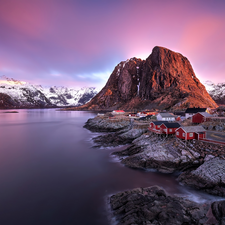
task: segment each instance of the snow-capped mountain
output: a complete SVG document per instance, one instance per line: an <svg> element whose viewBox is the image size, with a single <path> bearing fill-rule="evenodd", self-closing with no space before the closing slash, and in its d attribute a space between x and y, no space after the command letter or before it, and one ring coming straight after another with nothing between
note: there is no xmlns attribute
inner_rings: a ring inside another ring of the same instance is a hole
<svg viewBox="0 0 225 225"><path fill-rule="evenodd" d="M84 104L91 100L97 93L97 90L93 87L87 87L78 89L63 87L55 87L57 86L50 87L43 87L40 85L34 85L21 81L14 80L13 78L8 78L4 76L0 76L0 107L13 107L18 108L22 107L26 108L39 107L56 107L75 106L79 106Z"/></svg>
<svg viewBox="0 0 225 225"><path fill-rule="evenodd" d="M215 84L214 83L210 81L206 81L204 85L205 85L206 89L210 95L217 104L224 104L225 106L225 83L221 83Z"/></svg>

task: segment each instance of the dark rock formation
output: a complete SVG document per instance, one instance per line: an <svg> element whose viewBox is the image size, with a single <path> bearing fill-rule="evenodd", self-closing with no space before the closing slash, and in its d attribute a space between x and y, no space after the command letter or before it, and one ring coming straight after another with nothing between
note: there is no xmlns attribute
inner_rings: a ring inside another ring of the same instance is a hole
<svg viewBox="0 0 225 225"><path fill-rule="evenodd" d="M118 222L118 225L141 224L145 225L149 224L160 225L180 225L191 224L195 225L200 224L206 224L210 225L215 224L223 224L225 217L224 207L225 201L211 203L200 204L178 197L169 195L162 189L156 186L152 187L144 188L139 188L115 194L110 197L110 204L114 214Z"/></svg>
<svg viewBox="0 0 225 225"><path fill-rule="evenodd" d="M179 181L185 184L196 188L204 191L208 193L220 196L225 196L225 160L221 159L217 157L204 162L201 166L197 168L197 169L190 172L185 172L181 174L178 178Z"/></svg>
<svg viewBox="0 0 225 225"><path fill-rule="evenodd" d="M2 93L0 93L0 108L12 108L18 105L9 95Z"/></svg>
<svg viewBox="0 0 225 225"><path fill-rule="evenodd" d="M196 76L188 59L180 54L162 47L154 47L151 55L145 60L134 58L122 62L116 66L108 81L103 89L88 103L76 109L84 110L115 109L121 108L123 109L146 108L158 108L160 109L196 107L211 107L215 108L217 106L207 92L205 88L200 82Z"/></svg>

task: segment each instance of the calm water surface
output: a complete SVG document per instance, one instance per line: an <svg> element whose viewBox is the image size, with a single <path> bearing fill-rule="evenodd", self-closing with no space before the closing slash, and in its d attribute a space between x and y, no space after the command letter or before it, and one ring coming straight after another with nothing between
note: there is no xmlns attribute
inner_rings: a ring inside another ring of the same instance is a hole
<svg viewBox="0 0 225 225"><path fill-rule="evenodd" d="M138 170L134 170L123 166L109 155L114 149L110 148L100 149L92 148L91 138L98 135L82 128L87 119L96 115L90 112L63 112L52 109L35 109L33 110L18 110L19 113L3 113L4 109L0 111L0 225L107 225L112 223L108 208L108 196L114 193L128 189L139 187L147 187L153 185L158 185L164 188L170 193L184 195L197 201L203 202L213 197L181 187L177 182L174 176L151 172L146 172Z"/></svg>

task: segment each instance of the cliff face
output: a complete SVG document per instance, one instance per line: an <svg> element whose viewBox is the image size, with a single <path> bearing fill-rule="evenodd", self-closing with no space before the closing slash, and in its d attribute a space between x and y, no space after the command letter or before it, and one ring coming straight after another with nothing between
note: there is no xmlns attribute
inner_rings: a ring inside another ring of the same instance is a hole
<svg viewBox="0 0 225 225"><path fill-rule="evenodd" d="M216 103L211 98L205 88L200 82L196 76L188 59L180 54L159 46L153 48L151 55L145 60L134 58L122 62L116 66L104 88L87 104L80 107L80 109L96 109L132 109L136 108L139 109L143 108L176 109L191 107L217 107Z"/></svg>

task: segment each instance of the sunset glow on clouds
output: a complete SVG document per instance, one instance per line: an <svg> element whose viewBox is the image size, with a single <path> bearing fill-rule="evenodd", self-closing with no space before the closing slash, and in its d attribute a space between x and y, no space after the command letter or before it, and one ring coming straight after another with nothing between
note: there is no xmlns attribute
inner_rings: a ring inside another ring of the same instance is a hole
<svg viewBox="0 0 225 225"><path fill-rule="evenodd" d="M162 46L180 53L189 59L198 78L203 82L210 80L214 82L225 82L225 12L225 1L198 0L184 1L177 0L171 1L162 0L158 1L144 0L119 0L109 1L99 0L95 1L87 0L82 1L68 0L0 0L0 28L1 32L0 41L0 74L12 78L38 84L47 85L88 86L103 87L114 68L118 63L132 57L139 57L143 59L149 56L154 46Z"/></svg>

